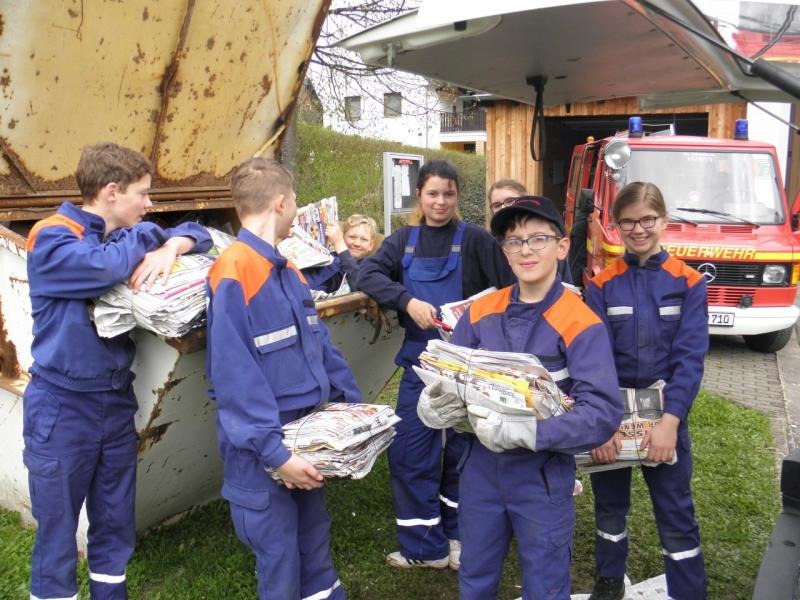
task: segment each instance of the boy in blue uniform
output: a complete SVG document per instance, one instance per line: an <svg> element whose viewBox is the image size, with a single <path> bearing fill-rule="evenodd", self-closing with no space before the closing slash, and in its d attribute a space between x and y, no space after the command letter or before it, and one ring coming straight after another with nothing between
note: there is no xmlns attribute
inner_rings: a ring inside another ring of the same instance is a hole
<svg viewBox="0 0 800 600"><path fill-rule="evenodd" d="M232 176L231 192L242 226L237 241L222 253L209 271L208 346L207 370L213 386L210 394L217 400L217 430L224 467L223 497L228 500L236 535L256 554L259 599L345 599L329 550L330 521L325 506L322 475L309 463L284 447L282 426L328 401L360 402L362 397L350 370L319 318L303 275L274 248L280 239L287 236L297 209L292 175L277 162L255 157L239 166ZM267 469L277 470L285 485L274 482Z"/></svg>
<svg viewBox="0 0 800 600"><path fill-rule="evenodd" d="M533 417L520 420L482 406L469 406L469 418L476 435L461 463L459 523L463 543L459 576L461 600L488 600L497 597L504 560L512 535L516 535L523 578L523 600L570 598L569 572L575 517L573 494L575 470L574 453L587 450L615 431L621 422L622 410L612 356L602 322L583 303L578 295L564 288L557 274L558 262L566 257L569 245L560 214L549 199L529 195L498 211L491 220L492 233L498 238L518 283L477 299L459 321L452 336L453 343L472 348L529 353L538 356L561 390L575 400L573 411L539 422ZM510 432L518 443L508 443Z"/></svg>
<svg viewBox="0 0 800 600"><path fill-rule="evenodd" d="M77 598L77 547L75 538L80 508L85 499L88 519L88 556L91 597L97 599L127 599L125 569L135 544L134 512L137 439L133 418L138 406L133 393L131 368L136 348L127 333L110 339L100 339L90 319L89 302L128 278L134 289L150 286L159 276L167 277L177 256L190 250L205 251L212 246L206 229L191 222L166 231L152 223L140 223L151 203L149 197L152 166L141 153L109 143L86 147L81 156L76 175L83 202L81 209L66 201L55 214L35 224L27 240L27 262L34 327L32 376L24 395L24 462L28 469L33 516L37 519L36 540L32 556L31 599Z"/></svg>
<svg viewBox="0 0 800 600"><path fill-rule="evenodd" d="M586 301L603 319L612 345L621 388L645 388L659 380L664 380L664 413L659 423L647 433L641 445L648 461L667 463L677 456L677 463L641 468L649 489L661 542L669 597L678 600L700 600L706 597L706 576L691 491L692 459L687 419L694 399L700 387L708 344L706 282L700 274L660 248L660 238L667 225L667 211L661 191L651 183L635 182L623 187L615 200L613 215L626 251L623 256L591 280L586 291ZM626 520L630 502L631 468L594 473L591 477L595 498L597 579L591 600L619 600L623 599L628 545ZM591 453L598 462L614 462L621 445L616 435Z"/></svg>

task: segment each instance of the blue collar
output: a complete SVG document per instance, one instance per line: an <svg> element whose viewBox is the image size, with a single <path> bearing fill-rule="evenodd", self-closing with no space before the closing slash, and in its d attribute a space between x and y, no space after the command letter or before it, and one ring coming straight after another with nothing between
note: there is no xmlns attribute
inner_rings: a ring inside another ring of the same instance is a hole
<svg viewBox="0 0 800 600"><path fill-rule="evenodd" d="M633 253L625 252L623 258L626 264L631 267L639 267L651 270L660 270L663 264L670 255L662 248L658 253L651 256L647 259L644 265L640 265L639 257Z"/></svg>
<svg viewBox="0 0 800 600"><path fill-rule="evenodd" d="M59 206L58 213L84 226L85 230L84 236L87 233L98 235L102 239L105 235L105 229L106 225L104 219L97 215L81 209L69 201L65 201Z"/></svg>

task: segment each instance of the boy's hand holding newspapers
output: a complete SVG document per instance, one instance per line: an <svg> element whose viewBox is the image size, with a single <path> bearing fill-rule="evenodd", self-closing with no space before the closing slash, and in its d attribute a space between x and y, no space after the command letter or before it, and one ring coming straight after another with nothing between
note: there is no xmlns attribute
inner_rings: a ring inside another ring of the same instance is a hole
<svg viewBox="0 0 800 600"><path fill-rule="evenodd" d="M622 449L622 444L620 432L618 430L607 442L591 451L591 456L594 461L599 463L608 464L615 462Z"/></svg>
<svg viewBox="0 0 800 600"><path fill-rule="evenodd" d="M307 490L319 488L324 485L324 478L314 466L304 459L296 455L292 455L285 463L276 469L277 472L281 477L287 489L293 489L297 488Z"/></svg>
<svg viewBox="0 0 800 600"><path fill-rule="evenodd" d="M469 421L476 436L487 448L495 452L520 448L524 448L535 451L536 447L537 420L533 414L515 414L494 409L485 405L471 404L467 408Z"/></svg>
<svg viewBox="0 0 800 600"><path fill-rule="evenodd" d="M467 419L467 409L464 402L455 393L443 391L441 383L437 382L425 387L420 395L417 407L417 412L420 419L426 426L435 429L443 429L452 427Z"/></svg>
<svg viewBox="0 0 800 600"><path fill-rule="evenodd" d="M661 462L671 463L675 456L675 452L677 441L677 432L681 421L675 416L665 412L658 423L651 429L645 432L645 436L640 445L640 450L647 450L646 461Z"/></svg>

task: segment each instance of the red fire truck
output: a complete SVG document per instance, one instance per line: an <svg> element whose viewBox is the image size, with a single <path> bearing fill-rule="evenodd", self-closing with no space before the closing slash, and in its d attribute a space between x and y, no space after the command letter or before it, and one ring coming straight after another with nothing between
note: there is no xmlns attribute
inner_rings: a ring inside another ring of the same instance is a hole
<svg viewBox="0 0 800 600"><path fill-rule="evenodd" d="M767 353L785 347L800 311L795 305L800 268L800 239L797 235L800 206L789 206L784 191L774 146L747 140L746 122L738 122L735 140L660 134L643 135L640 118L631 117L628 132L597 141L590 139L573 150L564 212L567 227L572 229L573 247L569 258L574 271L584 283L624 252L612 218L613 197L627 182L650 181L660 188L668 205L669 223L662 239L667 250L700 272L708 281L709 329L711 334L742 335L749 348Z"/></svg>

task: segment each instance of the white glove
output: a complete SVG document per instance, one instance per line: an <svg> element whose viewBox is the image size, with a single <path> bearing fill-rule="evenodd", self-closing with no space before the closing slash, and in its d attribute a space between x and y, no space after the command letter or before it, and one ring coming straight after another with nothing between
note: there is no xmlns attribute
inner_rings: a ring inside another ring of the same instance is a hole
<svg viewBox="0 0 800 600"><path fill-rule="evenodd" d="M467 408L469 421L475 434L484 446L495 452L500 452L513 449L524 448L535 451L536 447L536 439L537 421L535 416L524 414L510 414L498 411L483 405L471 404Z"/></svg>
<svg viewBox="0 0 800 600"><path fill-rule="evenodd" d="M464 403L457 394L443 391L441 383L437 382L425 387L418 398L417 413L421 421L427 426L434 429L442 429L449 428L467 419L467 410Z"/></svg>

